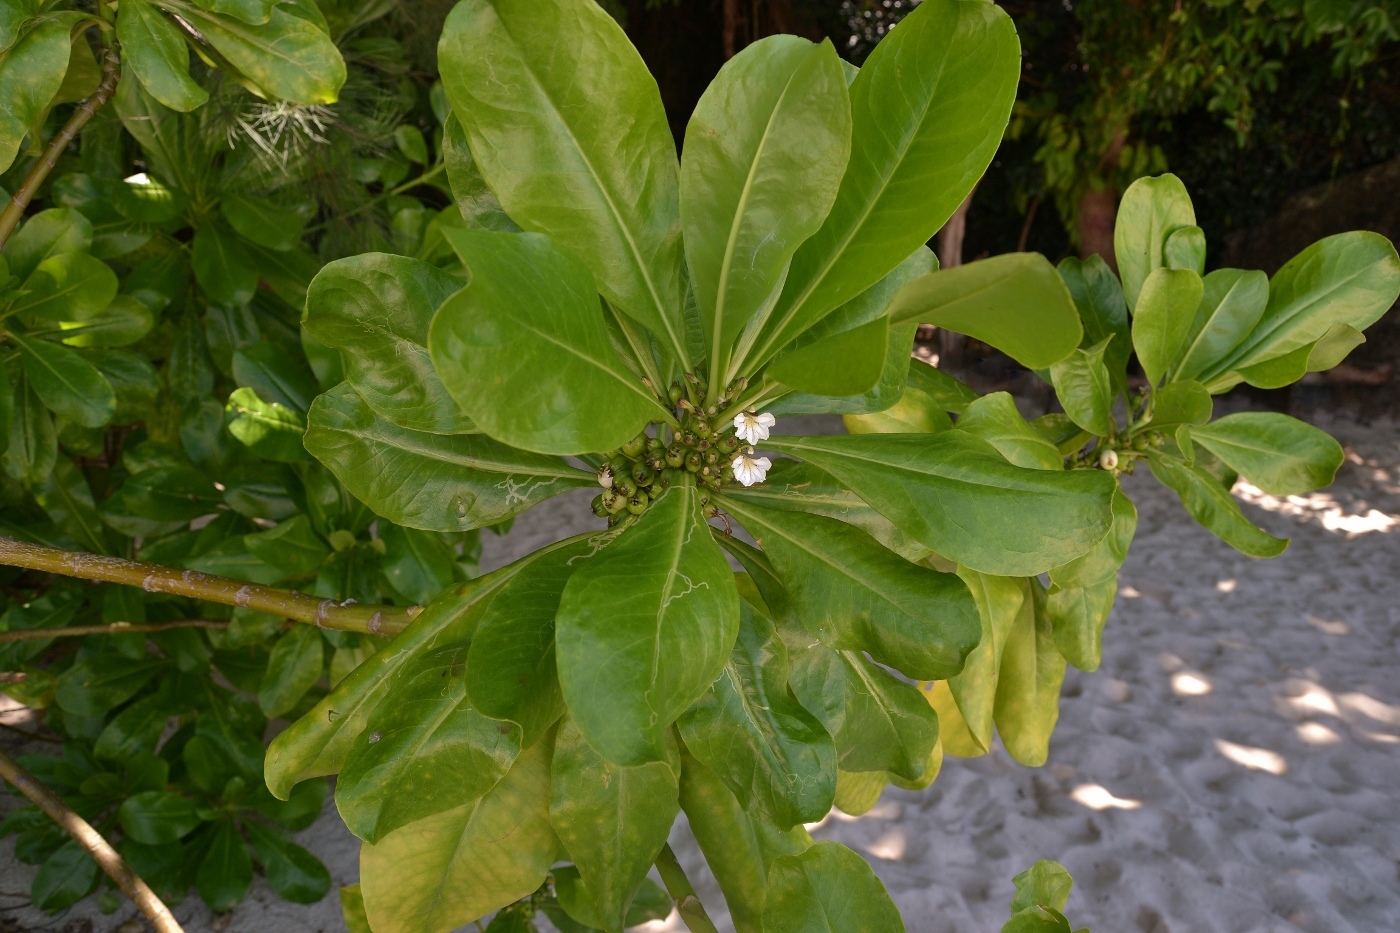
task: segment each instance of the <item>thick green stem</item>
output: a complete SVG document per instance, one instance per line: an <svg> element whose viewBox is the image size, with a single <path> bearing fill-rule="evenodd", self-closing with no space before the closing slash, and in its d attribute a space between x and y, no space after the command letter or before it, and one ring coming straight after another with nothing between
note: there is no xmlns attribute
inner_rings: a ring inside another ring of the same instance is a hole
<svg viewBox="0 0 1400 933"><path fill-rule="evenodd" d="M0 751L0 777L10 783L51 818L80 845L133 902L158 933L184 933L167 907L96 830L62 801L57 795L37 781L8 756Z"/></svg>
<svg viewBox="0 0 1400 933"><path fill-rule="evenodd" d="M717 928L709 917L669 844L665 844L655 863L668 892L672 897L681 916L691 933L718 933Z"/></svg>
<svg viewBox="0 0 1400 933"><path fill-rule="evenodd" d="M0 565L8 565L95 581L108 582L244 608L330 629L392 636L403 630L422 609L355 605L317 598L300 592L264 586L198 572L82 552L73 552L29 544L0 536Z"/></svg>
<svg viewBox="0 0 1400 933"><path fill-rule="evenodd" d="M99 635L158 632L171 629L195 627L213 629L228 628L229 622L187 619L153 623L136 623L120 621L107 624L30 629L0 632L0 644L30 640Z"/></svg>
<svg viewBox="0 0 1400 933"><path fill-rule="evenodd" d="M101 82L95 92L78 107L44 150L38 162L29 172L0 215L0 246L3 246L18 225L32 199L55 166L63 152L95 114L113 95L120 77L121 67L119 55L111 45L104 41L102 52L103 69Z"/></svg>

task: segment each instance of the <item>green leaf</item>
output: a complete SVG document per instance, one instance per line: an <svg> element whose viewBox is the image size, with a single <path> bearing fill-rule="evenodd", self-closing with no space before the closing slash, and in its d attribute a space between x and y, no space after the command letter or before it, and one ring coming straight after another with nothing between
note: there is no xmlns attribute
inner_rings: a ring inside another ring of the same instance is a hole
<svg viewBox="0 0 1400 933"><path fill-rule="evenodd" d="M39 482L53 470L57 457L57 438L52 418L27 378L22 375L16 386L16 398L3 457L4 466L10 476L27 483ZM8 373L0 373L0 378L8 382Z"/></svg>
<svg viewBox="0 0 1400 933"><path fill-rule="evenodd" d="M214 913L226 913L241 901L252 881L253 872L251 859L236 822L231 816L224 816L210 828L207 847L195 875L195 886L201 897Z"/></svg>
<svg viewBox="0 0 1400 933"><path fill-rule="evenodd" d="M130 475L117 493L120 507L129 514L159 522L187 522L212 512L224 501L211 480L188 466L156 466Z"/></svg>
<svg viewBox="0 0 1400 933"><path fill-rule="evenodd" d="M948 0L929 0L913 10L874 50L850 87L852 122L851 167L843 177L836 201L823 226L796 252L783 291L762 335L747 358L762 363L834 309L868 289L935 234L971 191L1000 143L1013 100L1020 67L1020 47L1011 20L999 6Z"/></svg>
<svg viewBox="0 0 1400 933"><path fill-rule="evenodd" d="M420 531L385 522L378 525L378 539L384 543L386 551L381 561L381 568L387 580L396 592L415 603L425 604L461 577L461 572L457 565L457 555L450 539L440 533Z"/></svg>
<svg viewBox="0 0 1400 933"><path fill-rule="evenodd" d="M3 256L8 263L9 273L22 281L27 279L43 261L57 255L89 252L93 239L93 228L91 222L77 210L70 208L51 208L39 212L28 218L4 245Z"/></svg>
<svg viewBox="0 0 1400 933"><path fill-rule="evenodd" d="M1201 276L1205 276L1206 244L1204 232L1199 226L1191 225L1178 228L1168 235L1163 246L1163 263L1166 268L1192 271Z"/></svg>
<svg viewBox="0 0 1400 933"><path fill-rule="evenodd" d="M1103 629L1114 603L1118 587L1117 577L1115 573L1100 581L1081 587L1056 588L1048 597L1047 611L1052 623L1056 648L1069 663L1086 672L1096 671L1101 663Z"/></svg>
<svg viewBox="0 0 1400 933"><path fill-rule="evenodd" d="M668 727L706 691L723 669L737 634L739 609L732 573L702 517L697 488L686 480L667 491L633 524L598 540L598 552L575 570L564 590L556 623L559 678L570 713L591 745L613 764L632 766L665 759Z"/></svg>
<svg viewBox="0 0 1400 933"><path fill-rule="evenodd" d="M619 25L598 4L584 0L470 0L456 6L446 20L438 49L444 86L480 171L512 219L527 230L545 234L584 261L609 303L651 330L682 363L690 364L683 319L682 256L678 202L679 166L656 83ZM617 114L627 114L627 131L618 133Z"/></svg>
<svg viewBox="0 0 1400 933"><path fill-rule="evenodd" d="M9 336L17 347L28 384L43 403L60 417L86 427L100 427L110 421L116 409L116 395L101 373L76 352L42 340L22 338L12 332Z"/></svg>
<svg viewBox="0 0 1400 933"><path fill-rule="evenodd" d="M521 748L520 732L476 711L468 698L464 676L468 657L468 644L444 644L405 663L353 746L336 786L336 804L350 831L368 842L376 843L396 829L462 806L483 796L507 773Z"/></svg>
<svg viewBox="0 0 1400 933"><path fill-rule="evenodd" d="M1273 557L1283 552L1289 544L1288 540L1273 537L1255 526L1242 514L1236 501L1225 487L1203 468L1165 455L1154 455L1148 459L1154 477L1178 494L1189 514L1210 532L1241 552L1254 557Z"/></svg>
<svg viewBox="0 0 1400 933"><path fill-rule="evenodd" d="M1039 860L1029 869L1012 878L1017 890L1009 908L1014 913L1030 907L1043 906L1059 911L1064 911L1073 886L1073 879L1063 866L1051 860Z"/></svg>
<svg viewBox="0 0 1400 933"><path fill-rule="evenodd" d="M244 826L251 847L271 888L282 898L293 903L308 904L319 902L328 892L331 885L330 875L324 864L308 850L294 843L278 830L248 821Z"/></svg>
<svg viewBox="0 0 1400 933"><path fill-rule="evenodd" d="M624 915L619 914L619 922L609 927L601 917L599 911L576 866L563 866L553 869L552 876L558 908L562 908L563 918L558 918L558 913L549 913L548 901L545 909L553 923L564 933L583 933L607 927L613 929L629 928L669 917L674 908L674 902L665 890L647 878L643 878L631 906ZM514 933L516 929L533 931L534 927L508 927L505 933ZM488 933L505 914L503 912L487 929Z"/></svg>
<svg viewBox="0 0 1400 933"><path fill-rule="evenodd" d="M1239 412L1190 429L1191 439L1212 452L1234 470L1265 492L1281 496L1300 494L1329 486L1346 457L1341 445L1324 431L1290 416L1275 412Z"/></svg>
<svg viewBox="0 0 1400 933"><path fill-rule="evenodd" d="M468 146L465 133L455 114L449 113L443 129L442 151L447 174L454 199L468 228L507 232L520 232L519 226L505 213L495 195L486 183Z"/></svg>
<svg viewBox="0 0 1400 933"><path fill-rule="evenodd" d="M542 453L571 454L617 449L662 412L659 404L631 373L610 340L589 269L539 234L503 234L449 229L443 231L471 274L471 283L444 303L431 322L428 344L436 371L460 406L484 432L507 444Z"/></svg>
<svg viewBox="0 0 1400 933"><path fill-rule="evenodd" d="M546 877L556 855L556 842L549 818L551 741L545 740L522 752L506 776L482 798L404 827L361 849L361 885L367 917L375 933L447 933L534 892Z"/></svg>
<svg viewBox="0 0 1400 933"><path fill-rule="evenodd" d="M268 748L264 770L267 786L275 797L286 801L296 783L340 771L351 748L389 687L391 673L410 659L429 649L445 631L469 639L484 602L527 561L522 561L442 593L391 642L349 673L326 697L274 739Z"/></svg>
<svg viewBox="0 0 1400 933"><path fill-rule="evenodd" d="M417 127L410 124L402 124L394 129L394 138L399 151L412 163L425 166L430 164L426 142L421 131Z"/></svg>
<svg viewBox="0 0 1400 933"><path fill-rule="evenodd" d="M920 322L963 333L989 344L1031 369L1045 368L1069 355L1079 344L1084 333L1072 295L1052 265L1038 253L1010 253L935 272L903 287L891 311L891 323Z"/></svg>
<svg viewBox="0 0 1400 933"><path fill-rule="evenodd" d="M989 575L963 568L958 573L967 584L977 604L981 626L981 639L961 672L947 682L949 692L965 725L968 736L983 753L991 748L996 695L1005 648L1018 617L1029 597L1024 581L1014 578ZM944 735L945 748L949 738ZM952 724L940 721L946 727Z"/></svg>
<svg viewBox="0 0 1400 933"><path fill-rule="evenodd" d="M1209 391L1198 382L1189 380L1168 383L1155 391L1152 398L1152 419L1149 423L1152 429L1170 432L1181 424L1200 425L1209 421L1213 412L1213 403Z"/></svg>
<svg viewBox="0 0 1400 933"><path fill-rule="evenodd" d="M251 300L258 283L258 272L253 259L238 237L220 220L216 219L205 223L196 230L191 250L191 264L196 280L205 293L215 301L228 305L245 305Z"/></svg>
<svg viewBox="0 0 1400 933"><path fill-rule="evenodd" d="M97 757L112 761L128 761L138 756L155 753L162 734L172 716L184 712L183 707L162 682L161 688L129 705L109 721L98 735L93 747L93 753Z"/></svg>
<svg viewBox="0 0 1400 933"><path fill-rule="evenodd" d="M0 171L9 170L22 142L34 124L44 115L63 82L70 58L70 30L77 13L45 16L37 20L0 57L0 99L6 102L0 112Z"/></svg>
<svg viewBox="0 0 1400 933"><path fill-rule="evenodd" d="M305 323L307 330L328 347L343 351L347 381L378 415L404 428L441 434L468 433L475 428L446 390L434 369L427 349L429 325L438 307L463 285L461 281L422 261L388 254L369 253L332 262L320 270L308 290Z"/></svg>
<svg viewBox="0 0 1400 933"><path fill-rule="evenodd" d="M839 930L843 933L903 933L905 928L898 910L872 869L858 854L835 842L823 840L815 843L803 853L778 858L771 867L767 900L763 912L763 933L802 933Z"/></svg>
<svg viewBox="0 0 1400 933"><path fill-rule="evenodd" d="M40 0L13 0L0 8L0 50L8 50L19 36L23 29L40 9Z"/></svg>
<svg viewBox="0 0 1400 933"><path fill-rule="evenodd" d="M309 412L304 445L358 498L385 518L408 527L436 531L464 531L498 523L568 489L597 484L593 475L571 467L560 459L513 449L482 435L440 435L407 430L378 417L350 386L344 384L318 398Z"/></svg>
<svg viewBox="0 0 1400 933"><path fill-rule="evenodd" d="M180 794L158 790L153 790L134 795L123 802L118 811L118 815L123 833L141 843L152 845L171 845L202 824L193 802Z"/></svg>
<svg viewBox="0 0 1400 933"><path fill-rule="evenodd" d="M221 198L219 207L224 218L236 233L250 241L271 250L282 252L291 250L301 243L304 223L297 211L280 206L264 198L227 194Z"/></svg>
<svg viewBox="0 0 1400 933"><path fill-rule="evenodd" d="M962 431L987 441L1009 462L1019 467L1041 470L1063 470L1063 458L1056 446L1028 424L1018 411L1014 398L1008 392L995 392L971 402L959 417L957 427Z"/></svg>
<svg viewBox="0 0 1400 933"><path fill-rule="evenodd" d="M930 435L872 435L770 439L768 447L803 457L829 473L905 532L948 559L986 573L1019 576L1041 573L1084 554L1107 533L1111 520L1111 499L1116 485L1110 475L1097 471L1026 470L1006 462L991 444L959 430Z"/></svg>
<svg viewBox="0 0 1400 933"><path fill-rule="evenodd" d="M1137 528L1137 509L1120 487L1114 490L1112 501L1113 524L1107 536L1085 555L1064 565L1049 570L1050 581L1060 587L1079 587L1088 586L1114 576L1125 560Z"/></svg>
<svg viewBox="0 0 1400 933"><path fill-rule="evenodd" d="M1104 362L1104 354L1114 337L1110 336L1087 350L1077 349L1066 359L1051 366L1051 379L1059 401L1075 424L1098 436L1108 436L1114 430L1113 407L1115 393L1112 377Z"/></svg>
<svg viewBox="0 0 1400 933"><path fill-rule="evenodd" d="M820 722L788 693L787 652L771 621L741 600L739 635L730 658L715 684L679 719L680 734L690 752L727 784L747 813L781 829L819 820L831 809L835 792L837 754L834 744Z"/></svg>
<svg viewBox="0 0 1400 933"><path fill-rule="evenodd" d="M287 577L300 577L312 574L322 565L330 554L330 549L314 531L310 521L305 515L298 515L266 531L245 535L243 539L245 546L250 553L267 563L283 571Z"/></svg>
<svg viewBox="0 0 1400 933"><path fill-rule="evenodd" d="M1085 334L1081 346L1087 348L1113 338L1107 345L1103 360L1112 380L1115 396L1126 389L1126 367L1132 351L1128 312L1119 280L1101 256L1091 256L1087 261L1067 256L1056 269L1073 297L1082 322Z"/></svg>
<svg viewBox="0 0 1400 933"><path fill-rule="evenodd" d="M29 321L76 321L94 316L107 307L117 295L118 283L115 273L104 263L85 253L71 252L51 256L43 260L24 281L24 291L6 308L5 315L18 315Z"/></svg>
<svg viewBox="0 0 1400 933"><path fill-rule="evenodd" d="M273 647L258 695L258 705L268 717L280 716L295 707L302 697L321 678L324 668L324 654L323 641L317 627L298 623L281 636Z"/></svg>
<svg viewBox="0 0 1400 933"><path fill-rule="evenodd" d="M888 319L878 318L868 323L796 348L784 354L768 368L766 374L774 380L798 390L820 395L837 396L857 395L870 389L876 384L884 370L890 334Z"/></svg>
<svg viewBox="0 0 1400 933"><path fill-rule="evenodd" d="M1030 767L1040 767L1048 757L1049 742L1059 715L1059 699L1067 662L1056 648L1052 624L1044 609L1046 594L1039 581L1032 579L1025 584L1030 589L1004 646L997 684L994 715L997 730L1008 752L1017 762Z"/></svg>
<svg viewBox="0 0 1400 933"><path fill-rule="evenodd" d="M1378 320L1400 295L1400 260L1388 239L1371 232L1349 232L1325 238L1309 246L1283 266L1270 281L1268 305L1256 327L1235 351L1202 375L1206 383L1223 372L1278 358L1323 338L1334 324L1347 324L1361 332Z"/></svg>
<svg viewBox="0 0 1400 933"><path fill-rule="evenodd" d="M712 378L727 382L729 350L747 324L769 309L796 249L820 227L832 207L850 152L851 116L840 60L829 40L818 45L797 36L777 35L754 42L725 64L698 102L688 124L680 175L680 209L686 256L697 296L701 323L710 357ZM870 384L851 391L824 394L856 394Z"/></svg>
<svg viewBox="0 0 1400 933"><path fill-rule="evenodd" d="M121 44L124 61L150 94L164 105L180 112L189 112L207 102L209 95L189 74L189 52L183 34L155 6L145 0L133 0L122 8L117 21L117 37Z"/></svg>
<svg viewBox="0 0 1400 933"><path fill-rule="evenodd" d="M574 861L595 914L592 925L604 929L621 929L651 866L662 849L679 808L678 795L680 760L672 738L668 744L667 759L635 767L620 767L610 763L591 748L575 724L567 719L558 731L552 764L551 823L570 859ZM564 902L561 880L564 870L555 870L556 888Z"/></svg>
<svg viewBox="0 0 1400 933"><path fill-rule="evenodd" d="M198 6L211 12L234 17L247 23L256 25L266 23L277 0L195 0Z"/></svg>
<svg viewBox="0 0 1400 933"><path fill-rule="evenodd" d="M182 0L162 0L163 4L177 11L196 28L209 44L260 91L262 96L308 105L334 103L346 78L345 64L329 35L315 23L292 12L291 3L273 6L268 20L261 24L246 23L230 17L208 12Z"/></svg>
<svg viewBox="0 0 1400 933"><path fill-rule="evenodd" d="M959 670L979 635L975 606L965 585L954 576L907 562L852 526L814 515L757 508L736 497L724 496L724 505L760 543L790 596L797 619L828 646L839 650L868 651L873 659L915 678L943 678Z"/></svg>
<svg viewBox="0 0 1400 933"><path fill-rule="evenodd" d="M361 887L358 883L354 885L339 887L339 894L343 918L349 933L372 933L365 911Z"/></svg>
<svg viewBox="0 0 1400 933"><path fill-rule="evenodd" d="M910 358L908 365L908 379L903 393L895 405L880 412L861 415L846 415L843 419L849 433L933 433L953 427L947 413L962 413L970 403L980 397L977 392L949 375L915 358Z"/></svg>
<svg viewBox="0 0 1400 933"><path fill-rule="evenodd" d="M1267 276L1262 272L1219 268L1203 278L1203 295L1192 325L1192 333L1181 363L1172 374L1175 380L1195 379L1228 357L1230 353L1244 341L1260 320L1268 303L1269 285Z"/></svg>
<svg viewBox="0 0 1400 933"><path fill-rule="evenodd" d="M523 732L522 745L534 744L564 713L564 702L559 683L555 644L555 625L564 588L572 575L599 547L593 537L585 537L532 561L504 585L484 611L471 646L465 684L472 703L485 715L519 724Z"/></svg>
<svg viewBox="0 0 1400 933"><path fill-rule="evenodd" d="M40 867L31 884L30 895L34 907L49 912L56 912L75 903L94 891L101 876L99 868L83 846L75 841L70 840L63 843Z"/></svg>
<svg viewBox="0 0 1400 933"><path fill-rule="evenodd" d="M1159 176L1139 178L1128 187L1119 203L1114 234L1114 252L1127 306L1135 315L1140 294L1149 276L1159 269L1168 268L1164 254L1167 238L1178 229L1195 225L1196 219L1190 199L1182 182L1173 174L1167 173Z"/></svg>
<svg viewBox="0 0 1400 933"><path fill-rule="evenodd" d="M277 402L264 402L253 388L239 388L230 394L225 411L225 418L230 433L261 458L286 463L292 463L307 460L307 449L303 445L303 436L306 432L306 427L298 413Z"/></svg>
<svg viewBox="0 0 1400 933"><path fill-rule="evenodd" d="M135 297L128 295L119 295L103 308L88 314L76 315L60 322L63 343L69 346L85 348L126 346L139 340L152 330L155 321L149 307Z"/></svg>
<svg viewBox="0 0 1400 933"><path fill-rule="evenodd" d="M836 785L835 806L843 812L851 816L861 816L869 812L878 801L884 789L889 785L890 779L889 775L883 771L861 772L839 771Z"/></svg>
<svg viewBox="0 0 1400 933"><path fill-rule="evenodd" d="M1203 294L1203 281L1194 271L1160 268L1153 271L1142 284L1135 309L1132 325L1132 342L1150 385L1156 386L1181 359L1189 339L1193 322Z"/></svg>

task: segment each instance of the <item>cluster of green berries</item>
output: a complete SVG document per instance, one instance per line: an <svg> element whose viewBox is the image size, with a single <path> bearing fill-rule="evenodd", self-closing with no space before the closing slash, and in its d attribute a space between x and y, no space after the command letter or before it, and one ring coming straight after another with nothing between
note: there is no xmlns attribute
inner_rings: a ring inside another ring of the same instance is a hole
<svg viewBox="0 0 1400 933"><path fill-rule="evenodd" d="M731 430L713 423L715 416L729 401L723 397L715 404L701 408L698 399L704 399L705 382L687 373L688 388L678 380L669 387L668 396L675 408L680 426L678 431L661 424L655 424L656 436L644 431L617 450L608 452L597 473L602 492L591 501L594 514L609 519L610 527L627 515L641 515L683 472L692 474L698 484L712 491L718 491L733 478L731 462L741 443ZM745 380L738 380L725 395L730 396L743 389Z"/></svg>

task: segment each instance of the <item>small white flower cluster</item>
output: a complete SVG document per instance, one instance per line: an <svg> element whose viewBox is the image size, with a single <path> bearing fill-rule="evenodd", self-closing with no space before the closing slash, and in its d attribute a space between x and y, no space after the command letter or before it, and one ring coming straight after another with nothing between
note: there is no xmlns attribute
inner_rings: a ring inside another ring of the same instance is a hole
<svg viewBox="0 0 1400 933"><path fill-rule="evenodd" d="M772 463L768 457L754 457L753 445L767 439L770 435L770 430L776 423L775 417L770 413L755 414L751 412L742 412L734 418L735 435L749 445L748 450L737 455L732 463L733 474L740 483L747 487L764 481Z"/></svg>

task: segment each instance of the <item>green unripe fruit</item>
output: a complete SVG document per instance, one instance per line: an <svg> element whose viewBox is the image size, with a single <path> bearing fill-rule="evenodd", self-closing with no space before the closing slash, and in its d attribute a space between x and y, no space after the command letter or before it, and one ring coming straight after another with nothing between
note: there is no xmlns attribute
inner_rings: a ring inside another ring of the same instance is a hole
<svg viewBox="0 0 1400 933"><path fill-rule="evenodd" d="M672 405L676 405L684 395L684 390L679 381L673 381L668 390L668 397Z"/></svg>
<svg viewBox="0 0 1400 933"><path fill-rule="evenodd" d="M637 485L630 475L625 474L616 478L612 487L615 492L624 497L631 497L637 490Z"/></svg>
<svg viewBox="0 0 1400 933"><path fill-rule="evenodd" d="M719 455L717 451L713 450L707 450L703 455L703 459L706 464L713 465L719 462Z"/></svg>
<svg viewBox="0 0 1400 933"><path fill-rule="evenodd" d="M649 485L656 475L652 467L645 463L638 463L633 465L631 473L632 477L640 488Z"/></svg>
<svg viewBox="0 0 1400 933"><path fill-rule="evenodd" d="M654 452L645 460L645 464L650 467L653 473L657 473L666 468L666 462L665 458L661 452Z"/></svg>
<svg viewBox="0 0 1400 933"><path fill-rule="evenodd" d="M1162 433L1154 432L1149 436L1151 446L1155 447L1159 447L1166 443L1166 439Z"/></svg>
<svg viewBox="0 0 1400 933"><path fill-rule="evenodd" d="M627 497L615 492L603 497L603 504L606 510L610 514L615 515L621 512L627 506Z"/></svg>
<svg viewBox="0 0 1400 933"><path fill-rule="evenodd" d="M702 466L702 462L701 455L697 452L692 452L686 457L685 464L685 469L692 473L699 472Z"/></svg>
<svg viewBox="0 0 1400 933"><path fill-rule="evenodd" d="M646 449L648 452L661 451L666 445L660 438L654 437L649 437L646 444Z"/></svg>
<svg viewBox="0 0 1400 933"><path fill-rule="evenodd" d="M708 488L715 491L719 491L722 485L718 476L704 476L701 480L702 484Z"/></svg>
<svg viewBox="0 0 1400 933"><path fill-rule="evenodd" d="M608 465L614 477L619 477L626 476L630 469L631 461L628 459L619 455L610 459Z"/></svg>
<svg viewBox="0 0 1400 933"><path fill-rule="evenodd" d="M649 504L650 500L647 493L639 491L628 499L626 507L629 512L634 515L640 515L645 511Z"/></svg>
<svg viewBox="0 0 1400 933"><path fill-rule="evenodd" d="M1132 449L1139 452L1147 450L1150 444L1149 439L1145 436L1137 436L1132 443Z"/></svg>
<svg viewBox="0 0 1400 933"><path fill-rule="evenodd" d="M681 444L686 447L693 447L698 443L698 439L694 433L690 432L687 432L680 437Z"/></svg>
<svg viewBox="0 0 1400 933"><path fill-rule="evenodd" d="M675 473L672 469L665 469L659 473L655 482L655 488L660 491L664 491L670 487L674 481Z"/></svg>
<svg viewBox="0 0 1400 933"><path fill-rule="evenodd" d="M667 450L665 456L665 461L668 466L672 468L679 468L684 465L686 454L685 448L678 444L672 444Z"/></svg>
<svg viewBox="0 0 1400 933"><path fill-rule="evenodd" d="M695 434L702 439L709 438L714 431L706 421L696 421L693 429Z"/></svg>
<svg viewBox="0 0 1400 933"><path fill-rule="evenodd" d="M591 503L591 507L594 514L599 517L606 517L610 514L608 509L604 503L604 495L595 496Z"/></svg>
<svg viewBox="0 0 1400 933"><path fill-rule="evenodd" d="M726 455L733 454L740 446L740 441L735 435L727 435L719 440L717 445L719 450Z"/></svg>
<svg viewBox="0 0 1400 933"><path fill-rule="evenodd" d="M645 451L648 438L645 434L641 434L626 443L622 449L622 453L630 459L636 459Z"/></svg>

